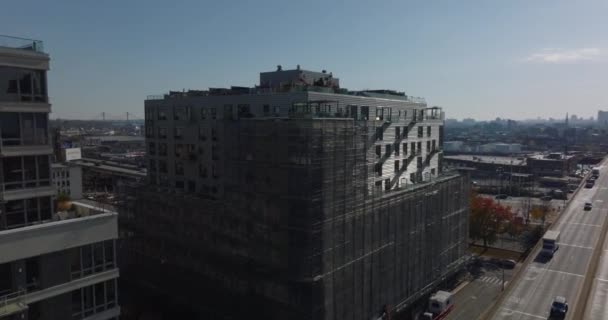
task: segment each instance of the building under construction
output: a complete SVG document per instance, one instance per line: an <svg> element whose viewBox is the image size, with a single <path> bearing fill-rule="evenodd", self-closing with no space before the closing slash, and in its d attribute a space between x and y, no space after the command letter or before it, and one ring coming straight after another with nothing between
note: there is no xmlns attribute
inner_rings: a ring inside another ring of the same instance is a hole
<svg viewBox="0 0 608 320"><path fill-rule="evenodd" d="M351 92L340 88L332 74L280 69L275 72L261 73L260 87L174 93L146 100L146 124L148 156L148 185L125 189L121 216L124 278L132 280L169 304L191 311L193 318L238 319L244 316L265 319L365 319L386 318L407 309L460 269L466 252L469 183L466 177L441 171L443 115L438 107L428 108L425 102L394 91L382 90Z"/></svg>

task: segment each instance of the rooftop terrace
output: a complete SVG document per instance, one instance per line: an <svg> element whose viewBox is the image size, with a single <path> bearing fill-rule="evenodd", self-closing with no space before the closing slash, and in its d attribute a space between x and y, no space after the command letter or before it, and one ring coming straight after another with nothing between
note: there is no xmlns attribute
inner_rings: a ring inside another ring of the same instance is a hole
<svg viewBox="0 0 608 320"><path fill-rule="evenodd" d="M4 35L0 35L0 47L3 47L15 49L31 51L43 53L44 52L43 43L42 41L38 40L23 38Z"/></svg>

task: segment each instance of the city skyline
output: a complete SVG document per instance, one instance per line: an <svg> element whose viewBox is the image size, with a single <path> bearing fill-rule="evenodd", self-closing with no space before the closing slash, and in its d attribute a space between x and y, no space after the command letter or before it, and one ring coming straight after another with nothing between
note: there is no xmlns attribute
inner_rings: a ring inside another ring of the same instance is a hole
<svg viewBox="0 0 608 320"><path fill-rule="evenodd" d="M577 115L587 118L608 107L608 100L601 85L608 79L606 54L608 43L602 36L608 29L602 21L607 5L598 1L574 3L544 1L532 3L521 1L491 4L409 4L384 2L369 4L357 2L344 5L313 3L297 4L271 1L265 3L228 5L219 3L168 5L160 2L95 4L58 3L40 10L40 5L35 2L10 3L0 16L0 25L4 34L41 39L56 58L49 74L49 90L53 108L52 118L101 119L102 110L111 115L120 115L129 112L136 118L143 118L143 100L147 95L163 93L166 89L201 89L234 85L251 86L256 82L256 71L272 71L279 63L289 70L299 64L306 70L329 70L347 80L341 86L352 90L371 89L393 89L426 98L429 104L443 107L449 118L471 118L486 120L498 117L511 119L548 118L576 110ZM55 23L60 16L63 24Z"/></svg>

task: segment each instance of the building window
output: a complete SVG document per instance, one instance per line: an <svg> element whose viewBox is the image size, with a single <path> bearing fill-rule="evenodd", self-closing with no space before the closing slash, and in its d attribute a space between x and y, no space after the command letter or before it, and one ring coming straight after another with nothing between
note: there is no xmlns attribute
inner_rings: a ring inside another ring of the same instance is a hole
<svg viewBox="0 0 608 320"><path fill-rule="evenodd" d="M217 117L217 108L213 107L212 109L211 107L211 119L216 119Z"/></svg>
<svg viewBox="0 0 608 320"><path fill-rule="evenodd" d="M385 179L385 190L388 191L391 189L391 183L390 179Z"/></svg>
<svg viewBox="0 0 608 320"><path fill-rule="evenodd" d="M168 108L166 107L159 107L158 110L158 120L167 120L168 118L167 113L168 115Z"/></svg>
<svg viewBox="0 0 608 320"><path fill-rule="evenodd" d="M408 147L407 143L403 143L402 145L403 149L403 155L406 156L407 156L408 152Z"/></svg>
<svg viewBox="0 0 608 320"><path fill-rule="evenodd" d="M196 182L192 180L188 180L188 191L193 192L197 191L196 190Z"/></svg>
<svg viewBox="0 0 608 320"><path fill-rule="evenodd" d="M184 145L182 144L175 144L174 148L175 150L175 156L178 158L182 158L184 154Z"/></svg>
<svg viewBox="0 0 608 320"><path fill-rule="evenodd" d="M412 154L416 154L416 144L415 142L411 142L410 147L411 145L411 152Z"/></svg>
<svg viewBox="0 0 608 320"><path fill-rule="evenodd" d="M432 140L432 150L435 151L436 149L436 140Z"/></svg>
<svg viewBox="0 0 608 320"><path fill-rule="evenodd" d="M369 106L361 106L360 110L361 120L368 120L369 118Z"/></svg>
<svg viewBox="0 0 608 320"><path fill-rule="evenodd" d="M183 139L183 128L181 127L176 127L174 130L174 139L180 140Z"/></svg>
<svg viewBox="0 0 608 320"><path fill-rule="evenodd" d="M396 143L395 146L395 155L399 155L400 153L400 144Z"/></svg>
<svg viewBox="0 0 608 320"><path fill-rule="evenodd" d="M149 155L155 155L156 153L156 144L154 142L150 142L149 145Z"/></svg>
<svg viewBox="0 0 608 320"><path fill-rule="evenodd" d="M159 156L167 156L167 144L165 143L159 143Z"/></svg>
<svg viewBox="0 0 608 320"><path fill-rule="evenodd" d="M377 156L381 156L381 155L382 151L381 153L382 148L381 145L376 145L375 147L375 151Z"/></svg>
<svg viewBox="0 0 608 320"><path fill-rule="evenodd" d="M167 167L167 162L164 160L159 160L158 165L159 163L159 172L162 173L166 173L168 172Z"/></svg>
<svg viewBox="0 0 608 320"><path fill-rule="evenodd" d="M249 104L238 104L237 107L238 113L238 117L241 118L241 117L245 118L249 118L253 117L253 114L251 113L250 106Z"/></svg>
<svg viewBox="0 0 608 320"><path fill-rule="evenodd" d="M184 181L180 180L176 180L175 183L175 188L177 189L184 190Z"/></svg>
<svg viewBox="0 0 608 320"><path fill-rule="evenodd" d="M427 126L427 136L430 137L431 135L431 129L432 131L431 126Z"/></svg>
<svg viewBox="0 0 608 320"><path fill-rule="evenodd" d="M399 139L400 137L400 127L396 126L395 129L395 139Z"/></svg>
<svg viewBox="0 0 608 320"><path fill-rule="evenodd" d="M424 127L420 126L418 126L418 138L422 138L423 137Z"/></svg>
<svg viewBox="0 0 608 320"><path fill-rule="evenodd" d="M167 128L162 127L158 129L159 131L159 139L166 139L167 137Z"/></svg>
<svg viewBox="0 0 608 320"><path fill-rule="evenodd" d="M212 160L219 160L219 147L217 145L213 145L211 150L211 154Z"/></svg>
<svg viewBox="0 0 608 320"><path fill-rule="evenodd" d="M217 141L217 129L214 127L212 127L211 130L211 136L213 141Z"/></svg>
<svg viewBox="0 0 608 320"><path fill-rule="evenodd" d="M410 175L410 179L411 183L415 183L416 181L416 177L415 173L411 173Z"/></svg>
<svg viewBox="0 0 608 320"><path fill-rule="evenodd" d="M427 154L431 152L431 141L427 141L426 144L426 150Z"/></svg>
<svg viewBox="0 0 608 320"><path fill-rule="evenodd" d="M417 168L420 169L423 167L423 161L422 157L418 157L417 160Z"/></svg>
<svg viewBox="0 0 608 320"><path fill-rule="evenodd" d="M102 312L116 307L116 279L112 279L107 281L88 286L80 289L77 289L71 292L72 318L75 319L80 319L88 317L96 313Z"/></svg>
<svg viewBox="0 0 608 320"><path fill-rule="evenodd" d="M182 121L191 119L190 118L191 107L182 106L178 107L175 107L174 110L174 120Z"/></svg>
<svg viewBox="0 0 608 320"><path fill-rule="evenodd" d="M199 126L199 140L202 141L206 141L206 127L204 126Z"/></svg>
<svg viewBox="0 0 608 320"><path fill-rule="evenodd" d="M4 176L3 181L4 190L9 190L47 186L50 186L50 170L49 155L44 155L42 156L6 157L3 161L3 170L2 172Z"/></svg>
<svg viewBox="0 0 608 320"><path fill-rule="evenodd" d="M400 162L399 160L395 160L394 165L394 171L397 172L400 170Z"/></svg>
<svg viewBox="0 0 608 320"><path fill-rule="evenodd" d="M382 127L377 127L376 130L376 140L383 140L383 131Z"/></svg>
<svg viewBox="0 0 608 320"><path fill-rule="evenodd" d="M35 70L13 67L0 67L0 73L2 76L0 79L0 101L19 102L47 102L46 72L41 70Z"/></svg>
<svg viewBox="0 0 608 320"><path fill-rule="evenodd" d="M379 163L375 165L375 170L377 177L382 176L382 164Z"/></svg>
<svg viewBox="0 0 608 320"><path fill-rule="evenodd" d="M436 170L437 169L433 168L431 170L431 175L434 176L436 175Z"/></svg>
<svg viewBox="0 0 608 320"><path fill-rule="evenodd" d="M185 175L184 174L184 167L182 162L176 161L175 164L175 174L181 176ZM183 185L183 182L182 183Z"/></svg>
<svg viewBox="0 0 608 320"><path fill-rule="evenodd" d="M203 106L200 110L201 114L201 120L205 120L207 117L207 113L208 109L204 107Z"/></svg>
<svg viewBox="0 0 608 320"><path fill-rule="evenodd" d="M386 144L388 145L385 145L385 150L386 156L390 156L391 152L392 152L392 148L390 144Z"/></svg>
<svg viewBox="0 0 608 320"><path fill-rule="evenodd" d="M150 159L149 162L149 169L151 172L155 172L156 170L156 160L152 159Z"/></svg>
<svg viewBox="0 0 608 320"><path fill-rule="evenodd" d="M207 167L203 164L199 164L199 176L202 178L207 178L208 176Z"/></svg>
<svg viewBox="0 0 608 320"><path fill-rule="evenodd" d="M280 107L278 106L274 106L273 108L273 112L274 116L278 117L279 115L280 117Z"/></svg>
<svg viewBox="0 0 608 320"><path fill-rule="evenodd" d="M47 122L48 118L46 113L21 113L5 112L0 119L0 123L2 144L7 146L24 145L40 145L47 144L48 140L48 126Z"/></svg>
<svg viewBox="0 0 608 320"><path fill-rule="evenodd" d="M421 154L422 150L422 142L417 142L417 154Z"/></svg>
<svg viewBox="0 0 608 320"><path fill-rule="evenodd" d="M264 105L263 106L263 112L264 116L268 116L270 113L270 106L266 104Z"/></svg>

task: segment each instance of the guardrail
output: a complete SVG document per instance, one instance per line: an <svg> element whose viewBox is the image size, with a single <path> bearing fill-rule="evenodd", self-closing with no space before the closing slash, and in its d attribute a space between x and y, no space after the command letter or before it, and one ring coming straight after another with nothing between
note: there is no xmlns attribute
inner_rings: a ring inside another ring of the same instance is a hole
<svg viewBox="0 0 608 320"><path fill-rule="evenodd" d="M27 292L27 291L23 289L3 296L0 296L0 310L10 304L21 299Z"/></svg>
<svg viewBox="0 0 608 320"><path fill-rule="evenodd" d="M37 52L44 52L43 41L30 39L4 35L0 35L0 47L4 47Z"/></svg>

